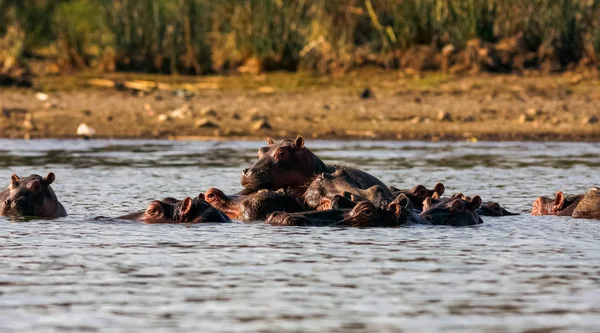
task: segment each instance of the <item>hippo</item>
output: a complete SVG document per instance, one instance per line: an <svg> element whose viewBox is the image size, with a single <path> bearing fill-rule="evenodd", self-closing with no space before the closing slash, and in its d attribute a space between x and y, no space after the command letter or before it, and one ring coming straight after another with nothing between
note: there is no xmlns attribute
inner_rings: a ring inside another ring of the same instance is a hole
<svg viewBox="0 0 600 333"><path fill-rule="evenodd" d="M269 215L265 222L267 224L278 226L331 226L341 221L347 221L351 210L345 209L330 209L326 210L314 211L291 213L281 212L275 212Z"/></svg>
<svg viewBox="0 0 600 333"><path fill-rule="evenodd" d="M600 219L600 188L594 187L588 191L580 201L577 206L573 212L572 216L575 218L594 219Z"/></svg>
<svg viewBox="0 0 600 333"><path fill-rule="evenodd" d="M518 213L514 213L510 212L501 206L498 202L489 201L487 202L483 202L480 207L475 212L480 216L500 217L507 216L512 216L519 215Z"/></svg>
<svg viewBox="0 0 600 333"><path fill-rule="evenodd" d="M499 203L491 201L486 202L482 202L480 207L476 209L476 213L480 216L500 217L505 216L509 216L520 215L517 213L512 213L502 207ZM448 201L458 197L468 202L472 202L473 198L466 196L461 193L458 193L449 198L440 199L438 195L434 194L431 198L427 198L427 199L423 201L423 206L425 210L431 206L437 204L444 201Z"/></svg>
<svg viewBox="0 0 600 333"><path fill-rule="evenodd" d="M427 198L424 203L424 210L419 216L426 221L433 225L467 226L472 225L482 224L483 221L476 211L481 205L482 201L479 196L475 196L469 201L465 200L461 194L459 194L447 199L443 199L437 203L433 203L431 198Z"/></svg>
<svg viewBox="0 0 600 333"><path fill-rule="evenodd" d="M303 196L316 176L323 174L332 174L339 178L335 186L347 190L357 189L364 190L376 185L380 186L383 193L386 197L392 197L391 191L377 178L363 171L351 167L333 166L327 165L306 147L304 138L299 136L294 140L282 140L278 144L268 137L267 141L269 146L260 148L258 152L258 160L251 166L243 171L241 175L241 184L245 189L241 194L247 194L262 189L276 190L281 189L288 189L299 196ZM336 173L339 169L344 172Z"/></svg>
<svg viewBox="0 0 600 333"><path fill-rule="evenodd" d="M394 201L386 207L379 207L369 201L362 201L354 204L351 200L346 202L354 205L353 209L342 209L338 208L318 211L313 211L302 213L289 213L277 212L270 215L266 222L267 224L281 226L345 226L369 228L374 227L396 227L416 223L427 223L414 212L410 206L410 202L407 197L405 200ZM338 195L333 198L334 206L337 199L342 199L343 202L348 199Z"/></svg>
<svg viewBox="0 0 600 333"><path fill-rule="evenodd" d="M216 208L222 211L231 218L246 221L255 221L260 220L264 221L270 214L277 211L288 212L301 212L307 210L303 204L295 197L283 190L273 191L264 189L247 195L240 194L228 196L220 190L216 188L211 188L205 192L206 201Z"/></svg>
<svg viewBox="0 0 600 333"><path fill-rule="evenodd" d="M24 178L19 178L15 173L11 177L11 182L8 188L0 192L0 216L25 216L47 218L55 218L68 216L64 207L58 200L53 190L50 185L55 181L55 174L50 172L45 178L34 174Z"/></svg>
<svg viewBox="0 0 600 333"><path fill-rule="evenodd" d="M429 197L433 197L437 194L438 199L444 194L445 190L445 186L441 183L437 183L431 190L422 185L418 185L408 190L401 190L394 187L390 187L390 189L396 198L400 194L405 194L411 201L413 205L414 209L422 211L423 209L423 201Z"/></svg>
<svg viewBox="0 0 600 333"><path fill-rule="evenodd" d="M356 188L346 180L352 177L346 169L340 168L331 173L323 173L316 176L307 189L304 194L304 200L308 207L318 210L326 209L330 206L331 198L336 195L341 195L356 202L361 201L383 202L390 198L386 189L380 185L374 185L366 189Z"/></svg>
<svg viewBox="0 0 600 333"><path fill-rule="evenodd" d="M572 195L566 196L562 191L558 191L554 199L547 197L542 196L537 198L533 204L532 209L532 215L550 215L567 216L571 216L578 205L585 195Z"/></svg>
<svg viewBox="0 0 600 333"><path fill-rule="evenodd" d="M179 200L170 197L162 200L155 200L150 203L145 211L130 214L119 217L117 219L130 220L137 220L148 224L163 223L205 223L209 222L220 223L231 222L230 218L225 214L219 210L213 207L205 201L204 194L200 194L199 196L193 199L187 196L184 200Z"/></svg>

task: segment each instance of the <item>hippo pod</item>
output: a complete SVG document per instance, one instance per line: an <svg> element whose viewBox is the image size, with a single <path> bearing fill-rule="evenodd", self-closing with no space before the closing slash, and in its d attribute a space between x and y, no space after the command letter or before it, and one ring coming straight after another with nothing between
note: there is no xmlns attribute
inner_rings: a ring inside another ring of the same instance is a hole
<svg viewBox="0 0 600 333"><path fill-rule="evenodd" d="M392 198L390 191L386 187L379 185L374 185L366 189L362 189L355 184L352 177L352 169L347 169L344 167L340 167L332 173L323 173L316 176L310 184L304 194L304 202L311 208L317 210L322 210L331 208L331 199L336 195L342 195L356 202L368 200L376 203L388 201Z"/></svg>
<svg viewBox="0 0 600 333"><path fill-rule="evenodd" d="M258 160L251 166L243 171L241 177L241 184L246 190L242 193L247 194L262 189L276 190L281 189L287 189L299 195L304 195L313 180L319 175L330 174L337 178L332 186L346 190L366 190L373 186L379 186L384 196L391 197L391 192L379 179L363 171L348 167L328 166L305 146L305 139L299 135L295 140L283 140L277 143L268 138L268 146L260 148L258 152ZM339 174L335 172L342 169Z"/></svg>
<svg viewBox="0 0 600 333"><path fill-rule="evenodd" d="M358 203L351 209L332 209L299 213L292 213L276 212L270 215L265 223L277 226L342 226L367 228L378 227L396 227L413 223L421 223L423 222L419 217L412 209L393 204L385 208L378 207L370 201L363 201Z"/></svg>
<svg viewBox="0 0 600 333"><path fill-rule="evenodd" d="M439 198L444 194L445 190L445 186L441 183L437 183L431 190L426 188L424 185L417 185L411 189L401 190L392 186L390 189L394 197L396 197L401 194L406 195L410 200L414 208L421 211L423 210L423 201L429 198Z"/></svg>
<svg viewBox="0 0 600 333"><path fill-rule="evenodd" d="M509 216L520 215L517 213L512 213L502 207L499 203L491 201L486 202L481 202L478 208L474 211L480 216L487 216L496 217ZM442 199L436 194L427 199L423 201L424 210L431 206L439 203L445 201L455 198L460 198L468 202L473 203L473 198L466 196L461 193L457 193L451 197Z"/></svg>
<svg viewBox="0 0 600 333"><path fill-rule="evenodd" d="M464 226L481 224L484 222L476 211L481 207L482 199L477 195L472 198L463 196L462 193L449 198L441 199L427 198L423 204L424 210L419 216L426 221L434 225Z"/></svg>
<svg viewBox="0 0 600 333"><path fill-rule="evenodd" d="M205 201L204 194L200 194L199 196L193 199L188 197L182 200L178 200L174 198L165 198L162 200L155 200L150 203L145 211L134 213L119 217L117 219L132 220L137 220L148 224L161 223L206 223L211 222L218 223L231 221L227 215L215 208Z"/></svg>
<svg viewBox="0 0 600 333"><path fill-rule="evenodd" d="M288 212L301 212L306 210L303 204L294 196L283 190L274 191L268 190L262 190L249 194L239 194L227 196L223 191L216 188L211 188L205 192L206 201L215 208L221 210L231 218L244 221L255 221L259 220L263 221L272 213L277 211Z"/></svg>
<svg viewBox="0 0 600 333"><path fill-rule="evenodd" d="M19 178L15 173L11 177L11 181L9 187L0 193L0 216L24 216L48 218L67 217L67 212L63 206L58 200L53 190L50 185L55 181L55 175L51 171L45 178L35 174L24 178Z"/></svg>
<svg viewBox="0 0 600 333"><path fill-rule="evenodd" d="M537 198L534 202L532 208L532 215L546 215L569 216L576 218L596 219L600 219L600 188L594 187L585 194L571 195L565 195L562 191L558 191L554 199L542 196Z"/></svg>

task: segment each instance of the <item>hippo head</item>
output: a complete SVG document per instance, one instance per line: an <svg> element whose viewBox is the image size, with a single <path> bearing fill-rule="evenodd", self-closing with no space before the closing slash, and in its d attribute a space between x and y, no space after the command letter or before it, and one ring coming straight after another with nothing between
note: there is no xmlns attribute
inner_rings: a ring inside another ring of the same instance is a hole
<svg viewBox="0 0 600 333"><path fill-rule="evenodd" d="M54 181L56 176L51 171L45 178L35 174L25 178L20 178L15 174L12 175L7 197L2 206L2 211L0 215L50 217L66 216L64 209L58 200L54 192L50 186Z"/></svg>
<svg viewBox="0 0 600 333"><path fill-rule="evenodd" d="M145 223L193 223L216 222L227 222L231 220L225 214L214 208L204 200L204 194L200 194L198 197L193 199L188 197L180 201L172 198L166 198L171 200L162 201L156 200L151 202L141 218Z"/></svg>
<svg viewBox="0 0 600 333"><path fill-rule="evenodd" d="M307 226L311 224L311 222L309 218L301 214L293 214L277 211L279 212L274 212L267 217L265 223L272 225L281 226Z"/></svg>
<svg viewBox="0 0 600 333"><path fill-rule="evenodd" d="M206 201L214 207L218 209L224 209L228 207L232 200L232 199L219 189L215 188L209 188L204 195Z"/></svg>
<svg viewBox="0 0 600 333"><path fill-rule="evenodd" d="M375 225L381 222L381 217L379 216L377 207L373 203L369 201L362 201L357 203L350 213L348 218L344 220L350 225L356 227L370 227Z"/></svg>
<svg viewBox="0 0 600 333"><path fill-rule="evenodd" d="M439 198L440 196L444 194L445 190L445 186L441 183L437 183L431 190L422 185L418 185L414 187L410 190L403 192L411 201L414 207L419 210L423 210L422 204L425 199L435 197Z"/></svg>
<svg viewBox="0 0 600 333"><path fill-rule="evenodd" d="M555 199L543 196L539 196L541 197L536 198L532 206L532 210L531 214L534 215L540 216L541 215L556 215L555 211L554 210L555 203Z"/></svg>
<svg viewBox="0 0 600 333"><path fill-rule="evenodd" d="M268 146L259 149L258 154L259 160L251 166L243 171L241 175L241 184L248 190L271 189L276 190L282 188L298 188L307 186L314 175L324 164L309 150L304 146L305 141L300 135L294 140L283 140L278 143L273 142L269 137L268 142Z"/></svg>
<svg viewBox="0 0 600 333"><path fill-rule="evenodd" d="M554 204L552 208L555 215L564 216L571 216L581 200L583 199L584 195L565 195L562 191L558 191L556 195L554 202Z"/></svg>
<svg viewBox="0 0 600 333"><path fill-rule="evenodd" d="M175 207L180 201L174 202L170 200L165 201L157 200L153 200L148 206L146 210L141 218L144 222L149 223L173 223L177 222L174 217L175 215ZM165 198L168 199L173 199L171 198Z"/></svg>
<svg viewBox="0 0 600 333"><path fill-rule="evenodd" d="M498 217L505 216L518 215L520 214L514 213L512 213L503 208L499 203L495 202L483 202L477 212L478 214L484 216L493 216Z"/></svg>
<svg viewBox="0 0 600 333"><path fill-rule="evenodd" d="M453 197L447 200L444 200L435 205L431 206L421 214L423 218L436 225L447 225L458 226L473 225L483 223L476 211L481 205L482 201L479 196L474 196L471 200L466 200L460 197Z"/></svg>

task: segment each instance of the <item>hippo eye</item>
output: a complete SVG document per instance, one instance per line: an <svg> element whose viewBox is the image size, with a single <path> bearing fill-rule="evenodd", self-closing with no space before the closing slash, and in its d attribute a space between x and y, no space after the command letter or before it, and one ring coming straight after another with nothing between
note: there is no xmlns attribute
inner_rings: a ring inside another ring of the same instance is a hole
<svg viewBox="0 0 600 333"><path fill-rule="evenodd" d="M368 208L368 209L363 210L362 214L365 216L369 217L372 216L373 213L371 209Z"/></svg>
<svg viewBox="0 0 600 333"><path fill-rule="evenodd" d="M209 199L212 199L216 196L212 193L209 193L206 197Z"/></svg>

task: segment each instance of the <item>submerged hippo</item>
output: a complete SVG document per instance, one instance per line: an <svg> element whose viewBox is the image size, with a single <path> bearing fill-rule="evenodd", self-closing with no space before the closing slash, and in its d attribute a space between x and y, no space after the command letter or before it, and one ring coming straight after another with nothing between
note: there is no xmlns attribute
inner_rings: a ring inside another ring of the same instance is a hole
<svg viewBox="0 0 600 333"><path fill-rule="evenodd" d="M506 216L512 216L519 215L518 213L514 213L510 212L501 206L499 203L490 201L488 202L483 202L479 208L476 211L478 215L483 216L499 217Z"/></svg>
<svg viewBox="0 0 600 333"><path fill-rule="evenodd" d="M584 195L565 195L562 191L558 191L554 199L547 197L542 196L537 198L534 202L532 208L532 215L550 215L567 216L571 216L581 200L583 199Z"/></svg>
<svg viewBox="0 0 600 333"><path fill-rule="evenodd" d="M228 196L220 190L215 188L211 188L205 192L206 201L216 208L222 211L231 218L246 221L265 220L269 214L277 211L288 212L299 212L306 211L306 208L293 196L287 193L283 190L274 191L268 190L261 190L247 195L241 194Z"/></svg>
<svg viewBox="0 0 600 333"><path fill-rule="evenodd" d="M433 203L431 198L426 199L424 206L424 210L419 216L426 221L433 225L439 225L462 226L474 225L483 223L483 221L477 213L477 209L481 206L482 201L479 196L475 196L468 201L464 199L462 195L456 195L448 199L444 199L437 203Z"/></svg>
<svg viewBox="0 0 600 333"><path fill-rule="evenodd" d="M389 192L386 188L380 185L375 185L366 189L356 188L347 180L352 177L346 168L340 168L331 173L323 173L316 176L304 193L304 199L306 203L310 208L318 210L326 209L330 208L331 199L337 195L341 195L356 202L368 200L374 202L383 202L390 199Z"/></svg>
<svg viewBox="0 0 600 333"><path fill-rule="evenodd" d="M480 216L500 217L505 216L509 216L520 215L517 213L512 213L502 207L499 203L491 201L486 202L482 202L477 210L476 208L476 213ZM423 201L424 210L428 209L431 206L442 202L451 200L458 197L468 202L473 203L473 198L466 196L461 193L458 193L449 198L445 198L441 199L435 194L431 197Z"/></svg>
<svg viewBox="0 0 600 333"><path fill-rule="evenodd" d="M241 183L246 190L242 193L248 193L263 189L277 190L282 189L288 189L299 195L303 195L315 177L321 174L331 174L339 178L336 182L336 187L350 191L354 189L365 190L373 186L380 186L385 197L391 197L391 191L379 179L363 171L353 168L327 165L306 147L304 138L299 136L294 140L282 140L278 144L269 138L267 147L260 148L258 152L259 160L242 172ZM336 174L339 170L344 171Z"/></svg>
<svg viewBox="0 0 600 333"><path fill-rule="evenodd" d="M441 183L437 183L431 191L422 185L418 185L408 190L400 190L394 187L389 188L393 192L394 196L398 196L400 194L404 194L410 199L412 204L415 209L422 211L423 209L423 202L425 199L437 196L437 198L441 197L445 191L445 186Z"/></svg>
<svg viewBox="0 0 600 333"><path fill-rule="evenodd" d="M50 186L54 181L56 176L51 171L45 178L38 175L30 175L29 177L19 178L15 173L11 177L11 182L8 188L0 193L0 216L27 216L47 218L66 217L67 213L64 207L58 200L54 192Z"/></svg>
<svg viewBox="0 0 600 333"><path fill-rule="evenodd" d="M204 200L204 194L200 194L199 196L193 199L187 196L184 200L179 200L172 198L166 198L162 200L156 200L151 202L145 211L134 213L119 217L119 219L130 220L137 220L148 224L161 223L205 223L212 222L216 223L225 222L231 222L228 216L212 206Z"/></svg>
<svg viewBox="0 0 600 333"><path fill-rule="evenodd" d="M573 212L572 216L575 218L596 219L600 219L600 188L596 187L588 191L583 198L582 198Z"/></svg>
<svg viewBox="0 0 600 333"><path fill-rule="evenodd" d="M363 201L356 203L340 195L336 195L332 200L333 209L300 213L289 213L277 212L268 217L266 224L282 226L340 226L363 227L396 227L409 224L418 223L426 223L412 209L410 201L407 197L399 198L390 203L386 207L377 206L373 203L369 201ZM352 207L351 209L341 208L337 208L339 205L345 207Z"/></svg>

